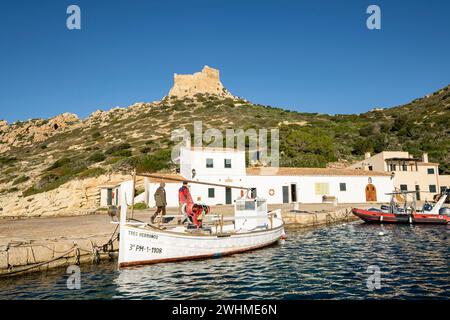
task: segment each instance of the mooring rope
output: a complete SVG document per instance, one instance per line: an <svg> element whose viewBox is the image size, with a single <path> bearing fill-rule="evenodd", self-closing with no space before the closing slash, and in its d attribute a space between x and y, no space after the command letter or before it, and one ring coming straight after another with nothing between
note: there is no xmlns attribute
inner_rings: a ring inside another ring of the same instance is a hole
<svg viewBox="0 0 450 320"><path fill-rule="evenodd" d="M4 274L0 274L0 278L2 276L12 275L28 271L32 269L37 268L41 266L55 261L65 257L65 256L71 252L75 249L77 249L75 245L74 247L67 251L63 254L48 261L47 261L32 265L27 268L22 269L10 272Z"/></svg>
<svg viewBox="0 0 450 320"><path fill-rule="evenodd" d="M25 272L42 266L58 260L63 258L70 253L75 250L75 264L78 265L81 263L81 252L91 253L93 258L93 263L98 263L100 260L100 249L105 253L109 253L109 257L112 258L112 252L114 249L114 241L119 239L119 233L116 234L119 225L117 225L109 240L104 244L100 246L96 246L91 240L92 251L87 250L80 248L75 244L72 248L64 252L56 251L48 246L43 244L38 245L51 250L56 253L63 253L56 257L46 261L31 265L22 269L2 274L0 274L0 277L5 276L12 275ZM6 249L6 253L10 247L28 247L33 248L33 246L30 242L22 241L15 241L7 244Z"/></svg>

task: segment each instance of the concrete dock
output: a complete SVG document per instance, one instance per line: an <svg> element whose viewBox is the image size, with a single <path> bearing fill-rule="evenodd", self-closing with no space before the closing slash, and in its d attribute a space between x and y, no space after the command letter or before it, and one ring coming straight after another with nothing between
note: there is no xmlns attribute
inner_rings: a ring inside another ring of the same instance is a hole
<svg viewBox="0 0 450 320"><path fill-rule="evenodd" d="M0 219L0 275L13 275L25 272L40 271L55 267L88 262L94 262L104 259L113 259L118 249L117 230L117 224L112 224L109 216L105 212L97 214L81 216L38 218L12 219L8 218ZM269 205L270 211L281 207L283 218L287 226L306 227L356 219L351 213L351 206L368 207L368 204L340 205L334 206L330 204L301 204L297 207L290 205ZM148 221L155 209L147 209L134 211L134 218L143 221ZM234 206L216 206L212 208L212 212L219 214L232 215ZM177 214L178 208L168 208L167 214Z"/></svg>

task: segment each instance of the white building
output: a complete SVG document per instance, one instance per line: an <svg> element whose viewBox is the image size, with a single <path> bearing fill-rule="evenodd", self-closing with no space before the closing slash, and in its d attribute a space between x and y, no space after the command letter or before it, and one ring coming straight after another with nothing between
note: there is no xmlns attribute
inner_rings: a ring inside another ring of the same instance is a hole
<svg viewBox="0 0 450 320"><path fill-rule="evenodd" d="M393 191L393 182L390 173L349 169L313 168L245 168L245 151L240 151L233 149L211 148L180 148L180 174L163 174L164 179L146 179L145 183L146 191L146 201L150 207L155 206L154 193L160 182L166 182L165 188L169 207L178 207L178 191L182 184L169 179L182 179L207 182L225 185L245 187L251 189L253 194L266 199L269 204L294 203L323 203L323 196L335 197L338 203L359 203L369 201L388 202L390 197L384 193ZM206 185L190 184L191 193L194 201L209 205L232 204L235 199L244 194L244 190Z"/></svg>
<svg viewBox="0 0 450 320"><path fill-rule="evenodd" d="M393 177L394 187L403 191L417 191L416 196L418 200L433 200L434 195L439 193L450 187L450 179L448 175L439 175L439 163L432 163L428 161L428 154L424 153L421 158L415 158L407 152L401 151L384 151L372 156L370 153L366 153L365 159L350 166L350 168L368 171L374 171L390 173Z"/></svg>
<svg viewBox="0 0 450 320"><path fill-rule="evenodd" d="M117 206L121 203L121 194L120 190L124 190L127 203L130 205L132 204L133 186L133 180L123 182L115 181L99 186L100 192L100 207ZM135 196L135 203L141 202L145 202L145 194Z"/></svg>

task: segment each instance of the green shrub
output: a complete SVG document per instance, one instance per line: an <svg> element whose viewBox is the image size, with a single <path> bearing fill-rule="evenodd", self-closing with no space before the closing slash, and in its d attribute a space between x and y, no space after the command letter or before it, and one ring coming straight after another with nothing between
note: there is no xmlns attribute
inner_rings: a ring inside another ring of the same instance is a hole
<svg viewBox="0 0 450 320"><path fill-rule="evenodd" d="M106 154L110 155L117 155L117 153L131 148L131 145L128 143L123 143L116 146L111 147L105 151Z"/></svg>
<svg viewBox="0 0 450 320"><path fill-rule="evenodd" d="M130 157L132 154L131 150L120 150L115 152L111 155L117 156L124 157Z"/></svg>
<svg viewBox="0 0 450 320"><path fill-rule="evenodd" d="M131 157L121 162L118 166L123 169L127 169L134 168L141 172L155 172L160 170L165 169L170 167L171 157L171 149L164 149L156 152L154 154Z"/></svg>
<svg viewBox="0 0 450 320"><path fill-rule="evenodd" d="M13 187L8 189L7 188L6 193L8 193L18 192L20 190L16 187Z"/></svg>
<svg viewBox="0 0 450 320"><path fill-rule="evenodd" d="M87 159L91 162L96 163L104 161L106 158L106 156L101 152L97 152L93 154Z"/></svg>
<svg viewBox="0 0 450 320"><path fill-rule="evenodd" d="M48 171L56 169L64 166L70 163L71 161L71 159L67 157L64 157L54 162L47 170Z"/></svg>
<svg viewBox="0 0 450 320"><path fill-rule="evenodd" d="M26 176L22 176L20 177L15 180L14 179L13 185L15 185L28 181L30 178Z"/></svg>
<svg viewBox="0 0 450 320"><path fill-rule="evenodd" d="M144 147L140 149L140 152L144 154L146 154L154 150L152 149L154 148L148 147Z"/></svg>
<svg viewBox="0 0 450 320"><path fill-rule="evenodd" d="M17 161L17 158L15 157L0 157L0 167L2 167L4 165L8 165L13 163Z"/></svg>
<svg viewBox="0 0 450 320"><path fill-rule="evenodd" d="M142 210L147 209L147 205L143 202L138 203L134 204L134 209L137 210Z"/></svg>
<svg viewBox="0 0 450 320"><path fill-rule="evenodd" d="M374 146L373 142L369 139L359 138L360 139L356 139L353 145L353 147L352 154L359 155L361 155L365 153L366 152L373 152L374 150Z"/></svg>
<svg viewBox="0 0 450 320"><path fill-rule="evenodd" d="M98 168L92 168L85 170L84 171L80 173L78 177L82 179L90 177L97 177L106 173L107 172L105 169L97 167Z"/></svg>

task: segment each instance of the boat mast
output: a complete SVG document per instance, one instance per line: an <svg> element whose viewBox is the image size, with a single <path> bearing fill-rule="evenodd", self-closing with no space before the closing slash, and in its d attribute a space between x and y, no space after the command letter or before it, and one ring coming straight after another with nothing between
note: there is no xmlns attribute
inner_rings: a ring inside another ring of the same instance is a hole
<svg viewBox="0 0 450 320"><path fill-rule="evenodd" d="M214 186L221 187L233 188L237 189L247 190L251 189L247 187L237 186L222 184L207 182L191 180L169 177L161 175L158 175L146 173L136 173L137 176L159 179L172 181L183 182L187 182L193 184L198 184Z"/></svg>

